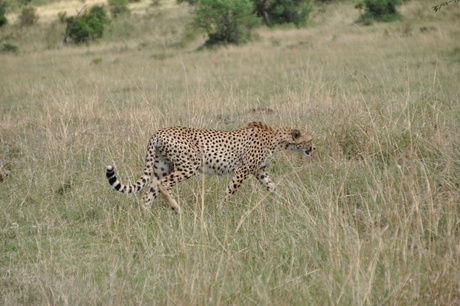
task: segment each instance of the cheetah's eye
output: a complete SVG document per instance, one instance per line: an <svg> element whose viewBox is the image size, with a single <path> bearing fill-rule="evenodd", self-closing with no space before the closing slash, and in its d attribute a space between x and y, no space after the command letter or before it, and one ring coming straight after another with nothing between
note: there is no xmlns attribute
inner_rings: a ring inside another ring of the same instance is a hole
<svg viewBox="0 0 460 306"><path fill-rule="evenodd" d="M299 130L293 130L292 135L293 139L295 139L299 138L301 134Z"/></svg>

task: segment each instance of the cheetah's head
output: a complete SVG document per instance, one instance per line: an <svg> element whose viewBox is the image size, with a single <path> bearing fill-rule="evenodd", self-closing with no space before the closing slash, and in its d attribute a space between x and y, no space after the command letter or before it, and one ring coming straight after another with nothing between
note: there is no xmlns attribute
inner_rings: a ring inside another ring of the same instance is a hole
<svg viewBox="0 0 460 306"><path fill-rule="evenodd" d="M312 141L312 136L305 132L295 129L290 131L290 135L286 135L287 137L285 138L286 142L285 147L288 150L296 151L300 152L303 156L308 157L316 149Z"/></svg>

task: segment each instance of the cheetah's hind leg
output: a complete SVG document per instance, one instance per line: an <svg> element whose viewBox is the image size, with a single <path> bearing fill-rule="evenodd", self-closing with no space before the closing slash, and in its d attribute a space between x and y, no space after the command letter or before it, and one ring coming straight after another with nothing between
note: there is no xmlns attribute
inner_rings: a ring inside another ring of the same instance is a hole
<svg viewBox="0 0 460 306"><path fill-rule="evenodd" d="M157 197L159 192L160 192L158 186L158 179L155 174L153 177L152 175L152 180L148 189L147 193L142 197L141 202L142 207L146 209L150 209L152 205L153 200Z"/></svg>
<svg viewBox="0 0 460 306"><path fill-rule="evenodd" d="M174 198L173 198L168 190L168 188L161 183L159 183L158 186L159 191L165 196L167 200L170 204L171 209L177 214L181 213L180 212L180 208L178 204Z"/></svg>

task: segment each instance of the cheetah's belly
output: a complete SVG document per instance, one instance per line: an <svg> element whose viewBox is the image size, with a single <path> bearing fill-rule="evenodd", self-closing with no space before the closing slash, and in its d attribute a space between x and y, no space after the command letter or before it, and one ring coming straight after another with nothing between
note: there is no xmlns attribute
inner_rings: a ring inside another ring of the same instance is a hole
<svg viewBox="0 0 460 306"><path fill-rule="evenodd" d="M208 164L201 165L198 169L199 172L209 175L218 175L220 176L232 173L234 172L234 169L225 165L221 166L212 165Z"/></svg>

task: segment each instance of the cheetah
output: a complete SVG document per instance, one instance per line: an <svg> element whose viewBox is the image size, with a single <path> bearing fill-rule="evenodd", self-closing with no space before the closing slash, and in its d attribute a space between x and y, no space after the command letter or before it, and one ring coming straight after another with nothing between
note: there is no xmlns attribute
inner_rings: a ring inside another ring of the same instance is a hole
<svg viewBox="0 0 460 306"><path fill-rule="evenodd" d="M178 183L191 177L198 172L216 175L235 174L226 189L226 194L219 206L221 208L227 202L248 176L254 175L258 180L268 191L272 191L275 185L267 173L266 168L277 151L284 150L298 151L307 158L315 149L310 134L294 129L273 126L262 122L252 122L237 130L229 131L196 129L187 127L171 127L162 129L153 134L148 143L146 159L143 174L138 181L131 185L124 185L118 180L113 166L108 166L106 170L106 176L110 185L116 190L122 193L135 193L142 189L151 178L149 190L143 197L141 202L148 207L158 194L162 193L168 201L172 210L179 214L180 207L170 193L171 188Z"/></svg>

